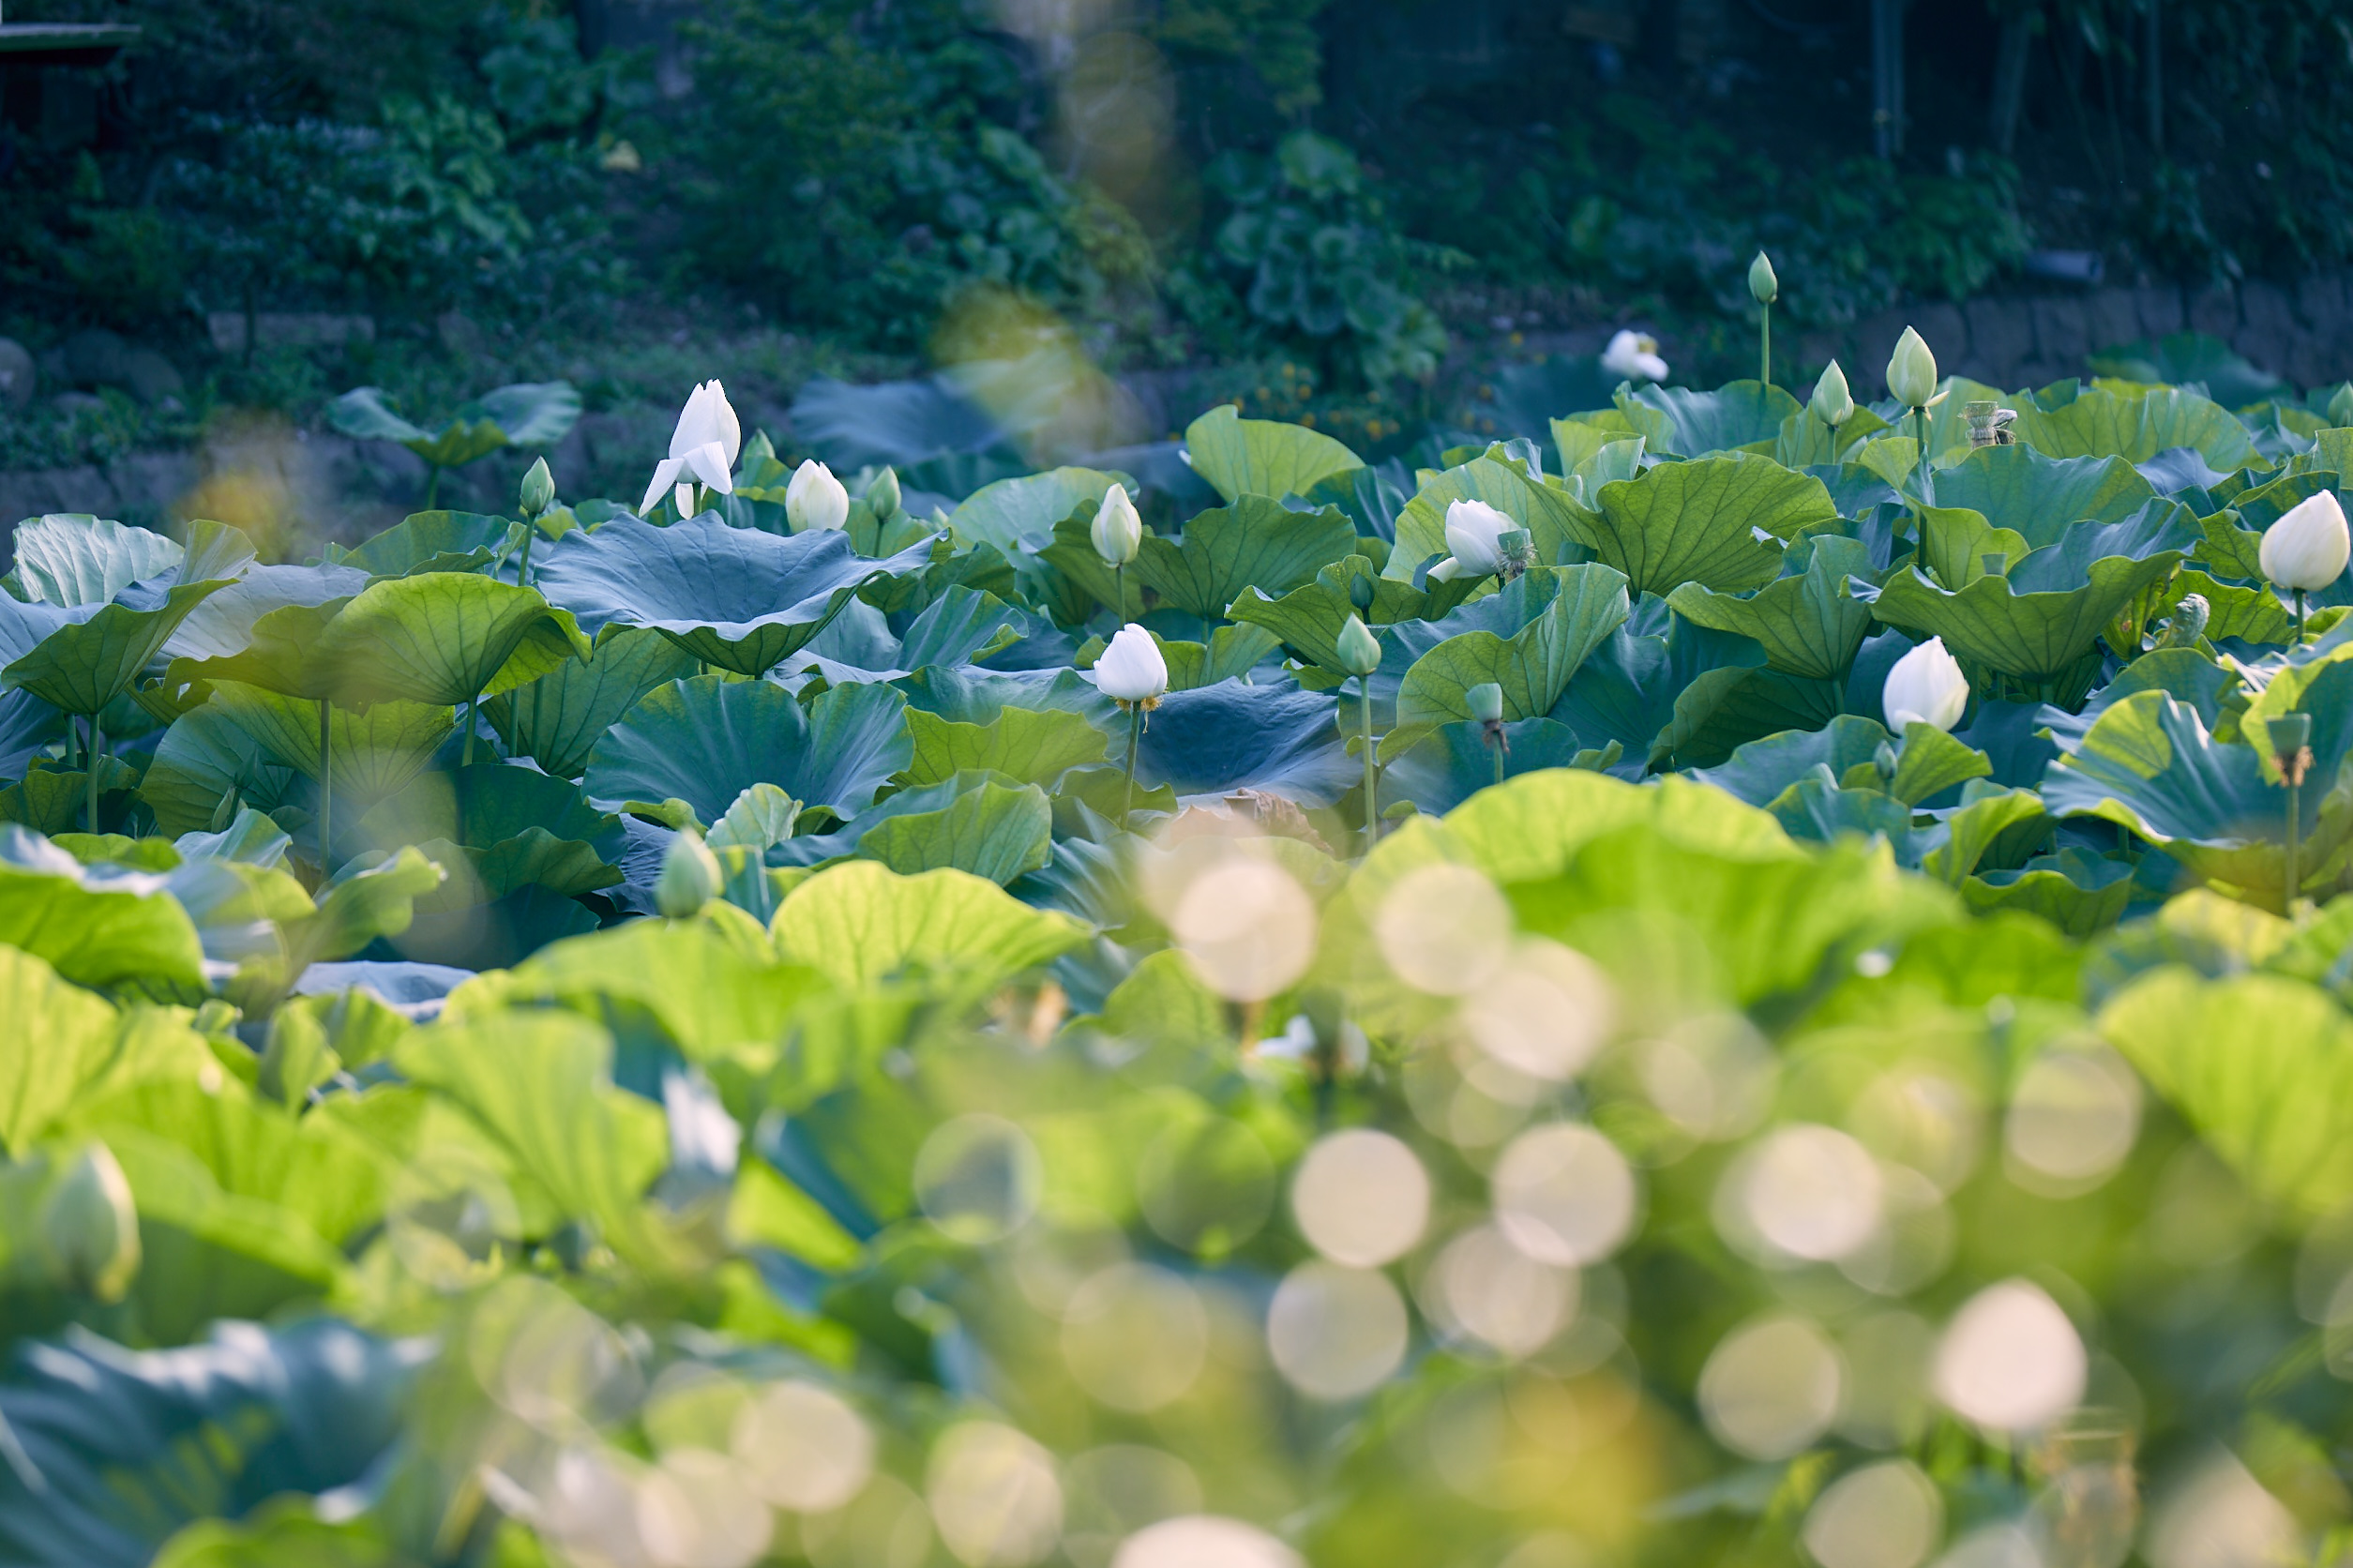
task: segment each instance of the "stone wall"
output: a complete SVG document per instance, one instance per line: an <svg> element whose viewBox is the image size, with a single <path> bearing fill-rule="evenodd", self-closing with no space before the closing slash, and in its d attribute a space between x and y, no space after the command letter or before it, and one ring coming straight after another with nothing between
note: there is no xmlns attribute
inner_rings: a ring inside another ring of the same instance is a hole
<svg viewBox="0 0 2353 1568"><path fill-rule="evenodd" d="M1905 325L1916 326L1936 354L1940 369L2014 390L2084 373L2087 355L2124 343L2194 330L2224 339L2251 363L2304 388L2353 379L2353 272L2314 274L2290 286L2262 281L2188 288L2166 286L2080 290L2032 296L1976 298L1958 305L1942 301L1898 307L1867 319L1848 332L1805 334L1798 342L1799 358L1810 369L1835 355L1847 369L1858 393L1881 394L1885 365Z"/></svg>

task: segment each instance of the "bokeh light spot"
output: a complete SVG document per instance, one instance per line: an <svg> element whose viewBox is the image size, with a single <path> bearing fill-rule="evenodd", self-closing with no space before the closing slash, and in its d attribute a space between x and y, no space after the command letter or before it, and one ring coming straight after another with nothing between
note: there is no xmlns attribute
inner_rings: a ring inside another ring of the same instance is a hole
<svg viewBox="0 0 2353 1568"><path fill-rule="evenodd" d="M1726 1447L1757 1460L1782 1459L1800 1452L1828 1429L1838 1412L1844 1374L1837 1351L1816 1325L1802 1319L1784 1317L1757 1321L1735 1331L1715 1347L1702 1371L1697 1391L1701 1412L1711 1431Z"/></svg>
<svg viewBox="0 0 2353 1568"><path fill-rule="evenodd" d="M1898 1459L1871 1464L1844 1475L1825 1489L1808 1513L1802 1534L1806 1549L1820 1568L1915 1568L1934 1550L1942 1527L1942 1503L1934 1484L1913 1463Z"/></svg>
<svg viewBox="0 0 2353 1568"><path fill-rule="evenodd" d="M1427 1221L1430 1203L1430 1181L1419 1159L1404 1142L1387 1133L1355 1128L1324 1137L1308 1152L1294 1176L1290 1197L1293 1214L1307 1242L1330 1260L1352 1268L1376 1268L1403 1255L1420 1240Z"/></svg>
<svg viewBox="0 0 2353 1568"><path fill-rule="evenodd" d="M1569 1268L1597 1262L1613 1253L1633 1229L1637 1204L1637 1184L1631 1167L1612 1142L1590 1126L1557 1123L1523 1133L1502 1151L1490 1178L1498 1225L1505 1236L1530 1258Z"/></svg>
<svg viewBox="0 0 2353 1568"><path fill-rule="evenodd" d="M1938 1396L1960 1416L1979 1425L2001 1431L2025 1432L2046 1425L2080 1401L2088 1380L2088 1356L2080 1336L2060 1307L2036 1285L2013 1279L1982 1290L1960 1309L1947 1328L1938 1349L1933 1384Z"/></svg>
<svg viewBox="0 0 2353 1568"><path fill-rule="evenodd" d="M1514 922L1510 909L1490 880L1471 867L1443 864L1419 867L1401 877L1382 899L1374 926L1382 956L1400 979L1421 990L1442 995L1462 995L1481 988L1511 955Z"/></svg>
<svg viewBox="0 0 2353 1568"><path fill-rule="evenodd" d="M1297 1389L1314 1398L1335 1401L1355 1397L1380 1385L1401 1364L1408 1346L1409 1316L1396 1289L1383 1274L1313 1260L1293 1269L1277 1287L1269 1308L1266 1331L1269 1354L1279 1373Z"/></svg>

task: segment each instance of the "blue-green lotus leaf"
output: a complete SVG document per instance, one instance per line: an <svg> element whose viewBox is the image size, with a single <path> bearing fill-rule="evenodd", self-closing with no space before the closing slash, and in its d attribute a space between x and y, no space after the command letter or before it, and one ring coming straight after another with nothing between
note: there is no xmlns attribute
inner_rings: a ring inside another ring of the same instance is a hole
<svg viewBox="0 0 2353 1568"><path fill-rule="evenodd" d="M1233 678L1207 687L1169 694L1150 716L1141 740L1138 774L1140 784L1168 784L1183 797L1249 789L1280 795L1305 806L1331 805L1361 777L1361 763L1344 751L1335 724L1335 705L1332 698L1285 686L1254 686ZM1114 741L1115 754L1124 755L1124 735Z"/></svg>
<svg viewBox="0 0 2353 1568"><path fill-rule="evenodd" d="M0 651L12 651L24 632L47 626L37 643L0 670L0 685L26 690L68 713L95 716L129 687L177 627L205 597L226 586L221 580L171 586L157 609L134 609L123 603L84 606L49 615L49 606L23 605L0 596Z"/></svg>
<svg viewBox="0 0 2353 1568"><path fill-rule="evenodd" d="M228 585L199 603L166 641L161 651L170 658L198 661L233 658L255 646L257 626L273 612L291 607L319 609L357 595L368 586L369 573L354 567L324 565L249 565ZM296 659L312 651L306 647L295 651Z"/></svg>
<svg viewBox="0 0 2353 1568"><path fill-rule="evenodd" d="M610 625L596 638L587 661L566 659L545 675L489 699L484 713L512 755L531 757L548 774L575 778L584 770L594 744L647 692L663 684L693 675L697 668L693 657L656 629Z"/></svg>
<svg viewBox="0 0 2353 1568"><path fill-rule="evenodd" d="M471 574L436 572L376 582L343 606L324 628L314 656L334 671L334 699L346 703L401 701L447 706L469 702L537 678L569 658L587 659L592 646L567 611L553 607L536 591Z"/></svg>
<svg viewBox="0 0 2353 1568"><path fill-rule="evenodd" d="M1630 620L1591 654L1548 716L1572 726L1587 746L1617 742L1637 773L1645 766L1658 737L1674 720L1679 701L1695 681L1710 671L1762 666L1763 649L1751 639L1706 628L1669 613L1663 599L1645 598Z"/></svg>
<svg viewBox="0 0 2353 1568"><path fill-rule="evenodd" d="M1802 411L1798 400L1781 387L1742 379L1710 392L1652 384L1616 394L1617 406L1644 432L1652 452L1693 459L1777 442L1785 419Z"/></svg>
<svg viewBox="0 0 2353 1568"><path fill-rule="evenodd" d="M2000 912L2024 912L2046 920L2073 938L2083 939L2116 924L2129 904L2134 891L2133 867L2124 862L2104 860L2080 848L2067 848L2051 855L2035 857L2019 868L1992 870L1969 877L1959 888L1971 913L1982 916Z"/></svg>
<svg viewBox="0 0 2353 1568"><path fill-rule="evenodd" d="M1767 458L1716 457L1653 467L1637 478L1601 487L1598 514L1583 519L1587 542L1600 560L1626 574L1636 592L1666 595L1686 581L1730 593L1762 587L1780 575L1785 546L1809 528L1835 522L1836 513L1820 480L1786 470Z"/></svg>
<svg viewBox="0 0 2353 1568"><path fill-rule="evenodd" d="M812 669L832 684L896 679L929 666L968 666L1008 649L1032 632L1031 617L994 595L953 584L920 611L889 615L855 598L787 665L790 674Z"/></svg>
<svg viewBox="0 0 2353 1568"><path fill-rule="evenodd" d="M1142 603L1139 586L1156 593L1159 602L1208 622L1222 620L1234 600L1248 587L1279 596L1314 580L1319 570L1351 554L1358 538L1351 523L1335 508L1297 513L1264 496L1244 496L1225 506L1205 511L1189 521L1179 539L1149 535L1127 577L1135 606ZM1048 558L1060 564L1071 547L1060 538Z"/></svg>
<svg viewBox="0 0 2353 1568"><path fill-rule="evenodd" d="M2147 560L2163 554L2183 559L2200 541L2203 534L2192 513L2181 504L2158 498L2124 519L2112 523L2082 522L2070 527L2052 544L2034 550L2007 571L2011 585L2016 593L2064 592L2084 582L2092 564L2109 558Z"/></svg>
<svg viewBox="0 0 2353 1568"><path fill-rule="evenodd" d="M948 867L968 872L1002 885L1049 864L1053 815L1045 791L1033 784L1014 784L986 773L968 772L935 784L904 791L875 806L849 826L830 835L788 839L768 852L768 861L777 865L818 865L849 855L877 861L904 876Z"/></svg>
<svg viewBox="0 0 2353 1568"><path fill-rule="evenodd" d="M663 527L620 518L591 533L571 533L551 546L535 570L535 581L552 602L571 611L591 636L614 623L658 628L700 660L741 674L761 675L810 641L870 577L917 572L930 561L931 538L880 561L860 558L841 530L816 530L785 537L728 526L709 513Z"/></svg>
<svg viewBox="0 0 2353 1568"><path fill-rule="evenodd" d="M1588 532L1588 507L1567 491L1531 478L1524 460L1501 461L1499 448L1490 448L1487 454L1424 477L1419 490L1397 516L1395 542L1381 576L1406 584L1425 581L1417 575L1436 559L1453 554L1443 533L1449 509L1457 501L1479 501L1504 514L1530 534L1537 563L1549 564L1560 559L1563 547L1582 542ZM1426 588L1435 594L1441 586L1431 582Z"/></svg>
<svg viewBox="0 0 2353 1568"><path fill-rule="evenodd" d="M2036 549L2055 542L2073 525L2081 521L2116 522L2133 515L2156 496L2156 490L2124 458L2101 456L2054 458L2026 445L1978 447L1935 475L1935 498L1938 506L1977 511L1991 527L2013 530Z"/></svg>
<svg viewBox="0 0 2353 1568"><path fill-rule="evenodd" d="M140 785L140 797L153 813L160 832L173 836L210 829L233 792L241 804L267 811L285 804L296 770L276 761L259 740L232 716L225 706L208 702L175 720L159 742Z"/></svg>
<svg viewBox="0 0 2353 1568"><path fill-rule="evenodd" d="M1803 572L1777 579L1747 597L1717 594L1696 582L1677 587L1667 597L1676 611L1697 625L1753 639L1764 649L1770 665L1787 673L1816 679L1843 679L1874 623L1869 606L1854 598L1848 587L1849 577L1870 577L1869 550L1861 541L1819 535L1800 543L1808 553Z"/></svg>
<svg viewBox="0 0 2353 1568"><path fill-rule="evenodd" d="M28 601L62 608L108 603L132 584L170 572L182 564L183 547L164 535L87 514L52 514L18 522L11 538L16 562L9 576Z"/></svg>
<svg viewBox="0 0 2353 1568"><path fill-rule="evenodd" d="M1738 746L1788 730L1810 731L1818 729L1841 711L1843 688L1838 682L1794 675L1767 667L1730 666L1701 671L1676 696L1671 721L1652 739L1649 754L1651 766L1699 767L1727 761Z"/></svg>
<svg viewBox="0 0 2353 1568"><path fill-rule="evenodd" d="M2210 466L2222 473L2232 473L2257 460L2257 454L2244 428L2226 409L2192 390L2164 387L2119 391L2104 386L2078 388L2071 400L2046 401L2041 394L2019 410L2014 427L2018 442L2053 457L2121 457L2129 462L2144 461L2169 448L2187 446L2197 450Z"/></svg>
<svg viewBox="0 0 2353 1568"><path fill-rule="evenodd" d="M1842 714L1818 730L1788 731L1745 743L1716 767L1691 770L1689 776L1715 785L1752 806L1765 808L1790 787L1826 767L1833 783L1846 779L1853 768L1873 761L1883 746L1893 749L1893 738L1881 725L1869 718Z"/></svg>
<svg viewBox="0 0 2353 1568"><path fill-rule="evenodd" d="M249 1322L223 1323L202 1344L177 1349L135 1351L77 1328L56 1341L23 1344L0 1401L22 1466L0 1467L0 1556L29 1568L142 1568L180 1526L216 1514L236 1517L283 1494L315 1494L359 1482L399 1437L415 1377L430 1353L426 1341L386 1341L330 1318L273 1328Z"/></svg>
<svg viewBox="0 0 2353 1568"><path fill-rule="evenodd" d="M417 512L349 550L329 543L323 553L325 564L354 568L375 578L402 577L428 571L475 571L520 543L522 524L508 517L445 510Z"/></svg>
<svg viewBox="0 0 2353 1568"><path fill-rule="evenodd" d="M359 837L385 849L440 839L473 848L487 848L537 828L558 838L584 843L609 857L618 854L622 837L619 819L591 807L577 785L527 767L499 763L479 763L452 771L427 773L369 811L355 826Z"/></svg>
<svg viewBox="0 0 2353 1568"><path fill-rule="evenodd" d="M2007 578L1983 575L1956 594L1927 580L1913 565L1900 567L1873 601L1874 615L1919 640L1939 635L1954 655L2027 681L2052 682L2072 670L2088 654L2115 615L2143 591L2168 579L2181 558L2179 550L2164 550L2145 559L2113 556L2089 562L2086 584L2068 591L2015 593Z"/></svg>
<svg viewBox="0 0 2353 1568"><path fill-rule="evenodd" d="M1305 495L1325 478L1363 466L1362 460L1337 440L1297 425L1243 418L1231 405L1218 405L1192 422L1185 433L1185 448L1190 466L1229 504L1248 494L1276 500L1288 495Z"/></svg>
<svg viewBox="0 0 2353 1568"><path fill-rule="evenodd" d="M1407 799L1423 812L1440 817L1495 781L1495 753L1483 724L1466 721L1440 725L1382 768L1380 786L1383 806ZM1600 768L1616 760L1618 751L1584 747L1573 729L1553 719L1537 716L1502 725L1504 777L1545 769L1569 767Z"/></svg>
<svg viewBox="0 0 2353 1568"><path fill-rule="evenodd" d="M2033 721L2061 752L2074 753L2093 725L2116 703L2143 691L2163 690L2191 706L2210 733L2220 724L2223 699L2238 683L2238 677L2192 648L2154 650L2127 665L2074 715L2055 705L2043 705Z"/></svg>
<svg viewBox="0 0 2353 1568"><path fill-rule="evenodd" d="M1125 475L1077 467L1063 467L1030 475L996 481L972 493L949 515L948 525L960 543L984 542L1009 555L1019 551L1039 552L1054 542L1055 525L1086 503L1100 503L1110 485L1122 482L1133 492L1136 482Z"/></svg>
<svg viewBox="0 0 2353 1568"><path fill-rule="evenodd" d="M870 806L879 788L913 759L905 719L906 699L890 686L836 686L804 706L788 690L770 683L702 676L656 686L593 746L583 785L590 799L603 803L685 801L703 824L716 822L746 787L773 782L806 807L827 807L845 819L854 817Z"/></svg>
<svg viewBox="0 0 2353 1568"><path fill-rule="evenodd" d="M434 752L456 726L452 709L446 706L403 702L379 702L364 710L332 706L329 711L329 761L336 796L370 805L401 789L430 764ZM318 702L225 680L214 686L212 698L200 712L215 710L253 738L270 761L316 781L321 772Z"/></svg>
<svg viewBox="0 0 2353 1568"><path fill-rule="evenodd" d="M1382 746L1384 755L1399 755L1428 730L1441 723L1472 718L1468 692L1485 683L1501 686L1505 720L1535 718L1551 713L1585 659L1625 621L1630 611L1624 576L1606 565L1590 564L1531 570L1493 599L1530 618L1507 638L1482 628L1453 635L1415 659L1398 686L1395 727Z"/></svg>

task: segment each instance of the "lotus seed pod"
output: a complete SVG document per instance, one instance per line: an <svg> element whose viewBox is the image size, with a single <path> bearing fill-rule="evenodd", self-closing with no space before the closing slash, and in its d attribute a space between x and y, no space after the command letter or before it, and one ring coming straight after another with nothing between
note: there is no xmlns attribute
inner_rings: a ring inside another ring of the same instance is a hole
<svg viewBox="0 0 2353 1568"><path fill-rule="evenodd" d="M2350 546L2346 519L2334 492L2322 490L2282 515L2263 535L2259 550L2259 564L2267 579L2279 588L2310 592L2329 587L2345 572Z"/></svg>
<svg viewBox="0 0 2353 1568"><path fill-rule="evenodd" d="M883 520L897 516L901 508L902 490L894 468L886 465L881 469L868 485L865 497L878 520Z"/></svg>
<svg viewBox="0 0 2353 1568"><path fill-rule="evenodd" d="M657 910L664 917L677 919L692 917L719 894L725 878L716 857L698 832L688 828L675 834L666 853L655 888Z"/></svg>
<svg viewBox="0 0 2353 1568"><path fill-rule="evenodd" d="M103 1143L92 1142L60 1172L42 1203L42 1233L62 1282L70 1289L107 1302L120 1300L140 1267L141 1254L137 1216L128 1183L115 1158Z"/></svg>
<svg viewBox="0 0 2353 1568"><path fill-rule="evenodd" d="M2194 647L2203 635L2210 617L2210 605L2204 596L2192 594L2184 596L2175 608L2160 645L2165 647Z"/></svg>
<svg viewBox="0 0 2353 1568"><path fill-rule="evenodd" d="M1768 256L1760 249L1747 270L1747 284L1752 296L1759 305L1769 306L1776 301L1778 293L1777 278Z"/></svg>
<svg viewBox="0 0 2353 1568"><path fill-rule="evenodd" d="M1843 425L1855 413L1855 405L1848 380L1840 365L1833 358L1820 374L1808 406L1815 417L1833 428Z"/></svg>
<svg viewBox="0 0 2353 1568"><path fill-rule="evenodd" d="M521 480L519 494L520 506L524 518L535 518L552 505L555 496L555 486L545 456L535 460Z"/></svg>
<svg viewBox="0 0 2353 1568"><path fill-rule="evenodd" d="M1503 694L1499 683L1487 682L1471 687L1466 695L1472 720L1484 723L1501 722L1503 708Z"/></svg>
<svg viewBox="0 0 2353 1568"><path fill-rule="evenodd" d="M1341 667L1351 675L1367 676L1377 671L1381 661L1382 652L1378 640L1360 618L1351 615L1338 635L1336 645Z"/></svg>
<svg viewBox="0 0 2353 1568"><path fill-rule="evenodd" d="M1106 492L1091 526L1091 537L1097 554L1108 565L1120 567L1135 560L1140 550L1143 529L1139 515L1124 487L1114 482Z"/></svg>
<svg viewBox="0 0 2353 1568"><path fill-rule="evenodd" d="M1908 325L1893 351L1887 370L1887 384L1892 395L1907 408L1924 408L1936 396L1938 375L1935 356L1915 329Z"/></svg>

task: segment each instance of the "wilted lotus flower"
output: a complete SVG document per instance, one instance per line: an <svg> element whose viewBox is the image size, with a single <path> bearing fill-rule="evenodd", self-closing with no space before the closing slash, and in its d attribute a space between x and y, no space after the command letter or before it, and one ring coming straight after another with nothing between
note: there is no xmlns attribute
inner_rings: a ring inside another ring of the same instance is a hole
<svg viewBox="0 0 2353 1568"><path fill-rule="evenodd" d="M1652 337L1629 330L1621 330L1612 337L1602 356L1602 368L1609 374L1624 379L1664 383L1669 375L1668 366L1658 354L1658 343Z"/></svg>
<svg viewBox="0 0 2353 1568"><path fill-rule="evenodd" d="M1501 540L1504 535L1519 530L1518 523L1488 504L1473 500L1457 500L1449 505L1445 524L1445 537L1452 555L1430 569L1428 575L1433 580L1447 581L1461 578L1478 579L1500 570L1502 561Z"/></svg>
<svg viewBox="0 0 2353 1568"><path fill-rule="evenodd" d="M664 917L676 919L692 917L721 892L725 876L715 853L706 845L701 836L690 827L675 834L666 852L655 889L657 909Z"/></svg>
<svg viewBox="0 0 2353 1568"><path fill-rule="evenodd" d="M1094 668L1099 690L1124 704L1154 705L1168 689L1168 671L1162 653L1149 631L1132 623L1118 630Z"/></svg>
<svg viewBox="0 0 2353 1568"><path fill-rule="evenodd" d="M1379 641L1361 619L1351 614L1336 639L1336 648L1342 668L1350 675L1368 676L1379 669L1383 655Z"/></svg>
<svg viewBox="0 0 2353 1568"><path fill-rule="evenodd" d="M848 490L824 463L807 459L795 472L787 488L786 507L788 521L795 533L820 529L840 529L846 525L849 506Z"/></svg>
<svg viewBox="0 0 2353 1568"><path fill-rule="evenodd" d="M1108 489L1091 527L1091 537L1097 553L1106 564L1118 568L1133 561L1139 551L1143 530L1140 518L1124 487L1115 483Z"/></svg>
<svg viewBox="0 0 2353 1568"><path fill-rule="evenodd" d="M1828 364L1818 381L1808 406L1813 415L1834 430L1854 415L1855 406L1848 383L1838 362L1834 359Z"/></svg>
<svg viewBox="0 0 2353 1568"><path fill-rule="evenodd" d="M1889 672L1883 687L1882 705L1891 729L1900 732L1913 722L1924 722L1948 732L1963 715L1969 694L1969 686L1956 660L1947 651L1939 636L1917 646L1898 660Z"/></svg>
<svg viewBox="0 0 2353 1568"><path fill-rule="evenodd" d="M720 494L732 493L732 471L741 445L740 425L718 380L698 385L686 403L674 430L668 456L656 469L639 511L649 512L665 490L676 485L678 508L682 516L691 508L691 495L686 475Z"/></svg>
<svg viewBox="0 0 2353 1568"><path fill-rule="evenodd" d="M2330 586L2345 571L2353 541L2349 541L2346 518L2334 492L2323 490L2305 500L2279 518L2263 535L2259 550L2259 565L2267 579L2279 588L2310 593Z"/></svg>
<svg viewBox="0 0 2353 1568"><path fill-rule="evenodd" d="M1893 351L1887 370L1887 382L1891 394L1907 408L1918 409L1927 407L1935 398L1938 376L1935 356L1918 332L1908 324Z"/></svg>

